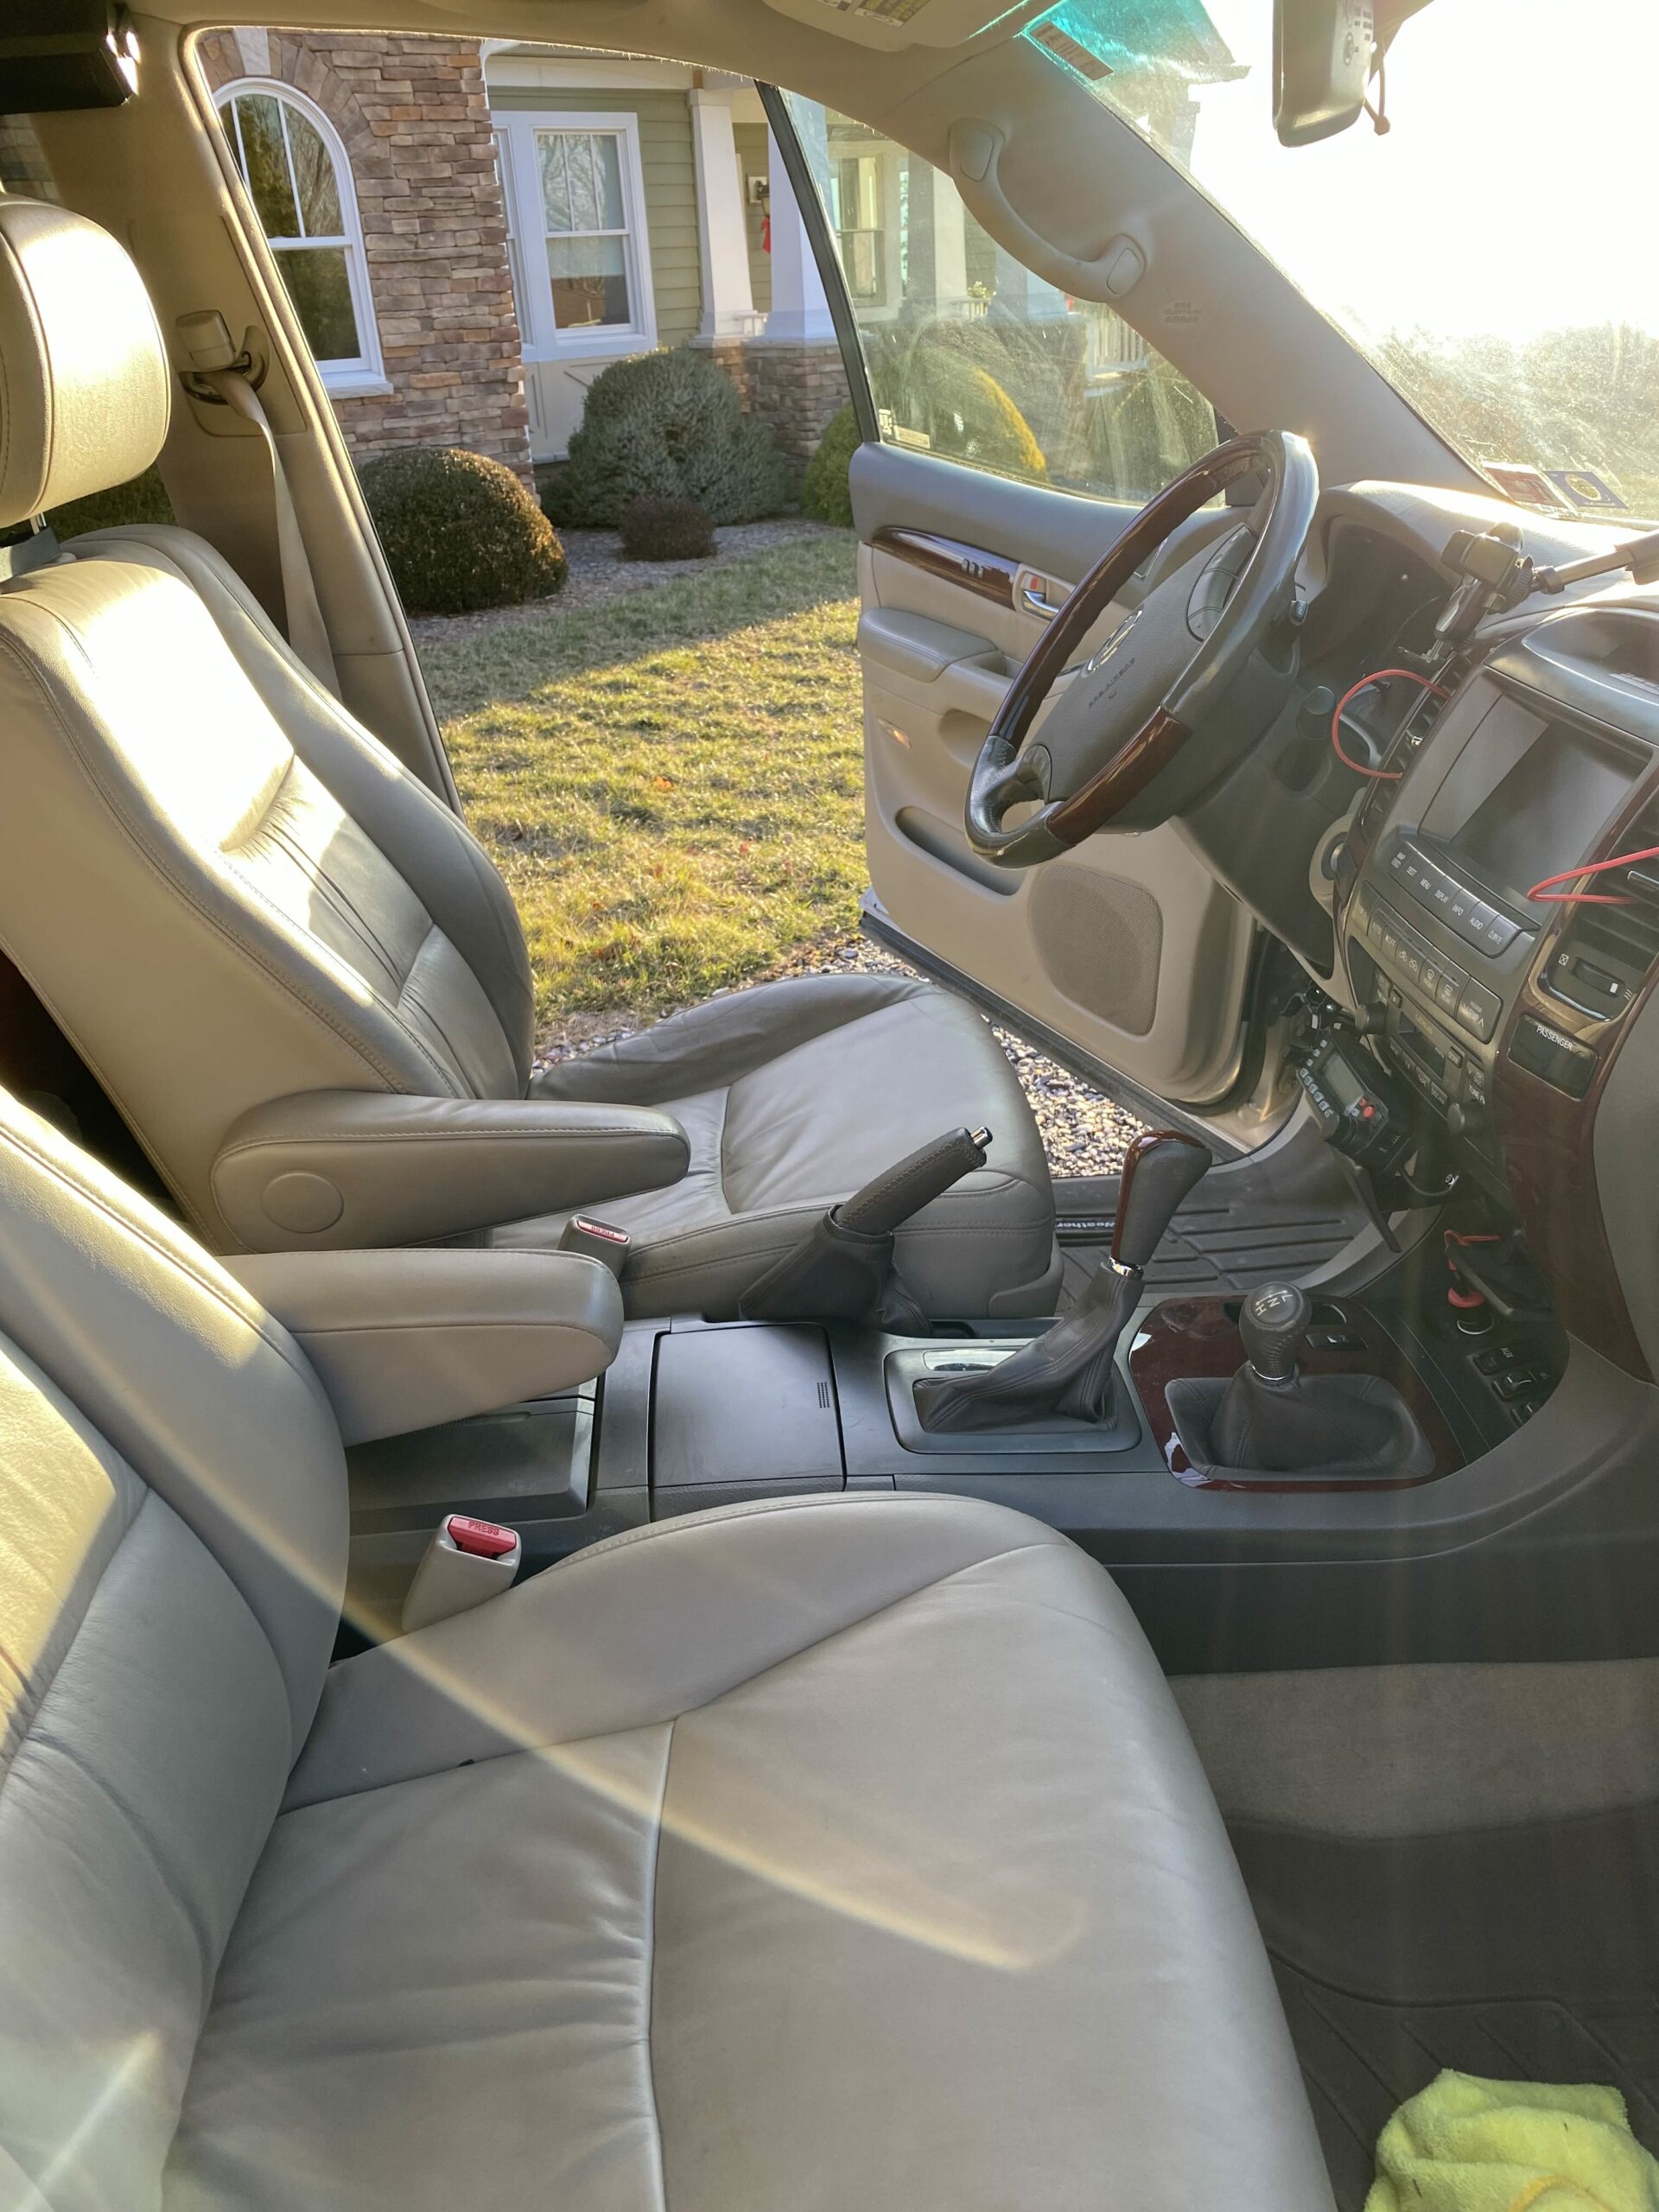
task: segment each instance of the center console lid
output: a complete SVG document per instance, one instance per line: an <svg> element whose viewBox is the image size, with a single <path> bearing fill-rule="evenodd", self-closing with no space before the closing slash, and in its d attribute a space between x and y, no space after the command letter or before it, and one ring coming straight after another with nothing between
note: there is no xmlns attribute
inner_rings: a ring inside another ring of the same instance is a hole
<svg viewBox="0 0 1659 2212"><path fill-rule="evenodd" d="M237 1255L222 1263L298 1339L327 1390L347 1445L423 1429L570 1389L608 1368L621 1340L624 1308L611 1271L597 1261L567 1253L496 1249L418 1249Z"/></svg>

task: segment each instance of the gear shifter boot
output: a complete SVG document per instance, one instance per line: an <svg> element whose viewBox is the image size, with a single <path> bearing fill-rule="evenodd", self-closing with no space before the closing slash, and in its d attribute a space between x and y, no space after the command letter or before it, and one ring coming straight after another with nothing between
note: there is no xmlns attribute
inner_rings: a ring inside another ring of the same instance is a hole
<svg viewBox="0 0 1659 2212"><path fill-rule="evenodd" d="M1194 1465L1218 1471L1360 1479L1369 1473L1407 1478L1432 1470L1433 1456L1418 1423L1394 1386L1382 1376L1351 1374L1306 1375L1298 1365L1312 1314L1310 1301L1295 1286L1268 1284L1249 1293L1240 1309L1239 1327L1248 1358L1226 1384L1188 1380L1171 1384L1167 1397L1184 1448Z"/></svg>
<svg viewBox="0 0 1659 2212"><path fill-rule="evenodd" d="M1265 1472L1294 1474L1332 1468L1391 1470L1400 1445L1398 1396L1382 1378L1293 1374L1287 1381L1266 1380L1247 1362L1230 1382L1211 1430L1211 1455L1220 1465Z"/></svg>
<svg viewBox="0 0 1659 2212"><path fill-rule="evenodd" d="M1180 1204L1212 1163L1207 1148L1185 1135L1160 1132L1143 1136L1129 1149L1122 1180L1110 1254L1071 1310L1043 1335L993 1369L969 1378L930 1377L916 1382L913 1399L922 1427L934 1434L1013 1429L1058 1417L1102 1423L1111 1411L1117 1386L1115 1362L1117 1344L1143 1293L1143 1272Z"/></svg>

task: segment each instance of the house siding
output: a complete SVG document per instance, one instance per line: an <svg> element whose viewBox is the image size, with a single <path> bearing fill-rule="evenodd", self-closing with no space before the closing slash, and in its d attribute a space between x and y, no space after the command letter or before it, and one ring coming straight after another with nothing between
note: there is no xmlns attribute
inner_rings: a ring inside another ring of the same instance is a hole
<svg viewBox="0 0 1659 2212"><path fill-rule="evenodd" d="M577 91L552 86L491 88L492 112L632 113L637 119L645 198L646 239L659 344L671 347L695 336L702 316L695 162L690 113L684 93L671 89ZM533 256L526 254L526 267L533 266Z"/></svg>

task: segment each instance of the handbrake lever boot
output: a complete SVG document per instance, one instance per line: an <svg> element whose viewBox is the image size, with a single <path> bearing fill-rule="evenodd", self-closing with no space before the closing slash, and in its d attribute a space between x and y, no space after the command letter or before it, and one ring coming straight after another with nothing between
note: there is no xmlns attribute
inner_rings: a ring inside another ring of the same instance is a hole
<svg viewBox="0 0 1659 2212"><path fill-rule="evenodd" d="M1042 1336L989 1370L968 1377L928 1377L917 1381L913 1397L922 1427L931 1433L969 1433L1015 1428L1062 1416L1099 1423L1112 1408L1116 1344L1142 1294L1144 1272L1180 1205L1213 1162L1208 1149L1190 1136L1168 1132L1144 1135L1129 1148L1122 1178L1110 1255L1070 1311Z"/></svg>
<svg viewBox="0 0 1659 2212"><path fill-rule="evenodd" d="M925 1337L931 1332L929 1321L899 1278L893 1263L894 1231L969 1172L984 1166L992 1134L986 1129L971 1132L964 1127L953 1130L914 1151L826 1213L796 1248L760 1278L740 1303L743 1319L760 1320L837 1320Z"/></svg>

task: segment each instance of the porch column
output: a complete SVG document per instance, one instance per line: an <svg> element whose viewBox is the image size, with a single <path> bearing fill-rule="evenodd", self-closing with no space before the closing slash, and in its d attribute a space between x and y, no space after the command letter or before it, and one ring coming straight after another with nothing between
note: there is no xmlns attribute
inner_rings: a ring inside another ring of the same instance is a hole
<svg viewBox="0 0 1659 2212"><path fill-rule="evenodd" d="M1056 287L1031 271L998 245L995 250L994 288L997 307L1027 322L1062 318L1068 313L1065 296Z"/></svg>
<svg viewBox="0 0 1659 2212"><path fill-rule="evenodd" d="M747 334L754 321L741 177L734 140L730 94L696 87L688 92L695 158L702 308L699 335L707 338Z"/></svg>
<svg viewBox="0 0 1659 2212"><path fill-rule="evenodd" d="M969 296L966 262L965 210L959 194L950 177L915 154L908 154L908 300L943 315L961 315Z"/></svg>
<svg viewBox="0 0 1659 2212"><path fill-rule="evenodd" d="M771 247L772 306L764 327L766 338L814 343L835 343L835 329L823 287L779 148L769 130L769 207ZM803 146L811 164L815 153L802 129ZM822 145L817 150L822 165L827 164L827 152Z"/></svg>

